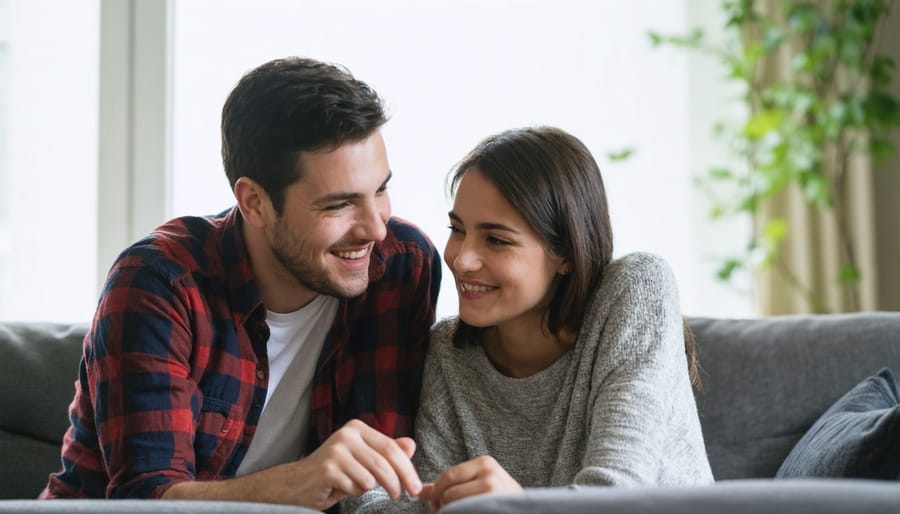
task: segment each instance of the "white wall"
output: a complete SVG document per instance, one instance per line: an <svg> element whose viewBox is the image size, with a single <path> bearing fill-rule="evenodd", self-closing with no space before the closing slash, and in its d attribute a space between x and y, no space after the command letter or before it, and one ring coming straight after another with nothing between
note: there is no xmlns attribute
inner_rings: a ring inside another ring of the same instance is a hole
<svg viewBox="0 0 900 514"><path fill-rule="evenodd" d="M521 125L555 124L577 135L593 150L603 170L611 205L618 255L639 249L659 253L670 262L678 278L684 310L688 315L741 316L753 314L750 299L714 282L715 257L743 240L750 227L713 225L705 219L706 208L690 177L720 158L711 148L707 127L729 103L714 66L675 49L651 49L646 30L677 34L717 13L718 0L636 1L588 0L431 0L311 1L155 0L155 13L173 8L172 133L159 138L173 143L171 205L151 211L132 201L126 214L137 219L217 212L233 204L219 157L219 112L226 95L244 72L270 59L294 54L342 63L382 93L392 118L385 130L394 176L391 187L395 214L416 221L443 249L449 205L443 186L446 173L479 139L496 131ZM101 277L97 246L116 235L95 228L111 214L98 214L97 144L100 0L0 0L0 91L0 172L8 171L0 195L0 319L87 320L92 314ZM448 272L439 307L440 316L455 313L456 299ZM637 154L626 162L609 162L606 153L636 147ZM138 37L148 20L137 15L131 37ZM133 60L133 77L148 72L140 60ZM155 30L164 34L166 23L154 23ZM136 140L130 150L147 147ZM137 41L167 40L153 36ZM162 184L168 170L159 169ZM104 195L117 188L101 187ZM166 194L155 194L162 205Z"/></svg>
<svg viewBox="0 0 900 514"><path fill-rule="evenodd" d="M0 155L9 173L5 190L0 191L0 200L6 204L6 241L7 255L0 265L0 319L73 321L89 319L96 305L96 212L98 21L99 1L8 0L3 18L7 33L6 106L6 155Z"/></svg>
<svg viewBox="0 0 900 514"><path fill-rule="evenodd" d="M394 176L390 189L395 214L418 223L442 250L445 240L449 204L443 182L448 170L482 137L505 128L536 124L556 125L577 135L592 149L603 170L611 206L617 255L639 250L660 253L670 262L677 276L686 314L745 315L750 313L750 301L715 283L706 249L715 245L697 225L698 199L689 176L697 170L691 151L703 147L691 142L688 53L672 49L651 49L646 33L650 29L666 33L687 32L688 2L585 0L438 0L427 2L337 0L324 2L194 0L175 3L174 82L173 215L217 212L233 203L219 158L219 115L224 98L243 73L265 61L287 55L304 55L343 64L385 97L392 119L384 130ZM457 299L447 269L438 314L454 314ZM609 162L606 153L634 146L638 152L626 162Z"/></svg>

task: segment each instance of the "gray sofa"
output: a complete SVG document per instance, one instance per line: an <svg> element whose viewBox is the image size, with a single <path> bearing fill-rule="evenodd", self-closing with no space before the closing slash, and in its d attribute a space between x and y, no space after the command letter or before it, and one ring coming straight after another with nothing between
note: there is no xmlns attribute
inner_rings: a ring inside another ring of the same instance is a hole
<svg viewBox="0 0 900 514"><path fill-rule="evenodd" d="M717 482L714 486L666 488L597 488L533 489L519 495L487 495L458 502L443 510L446 514L483 512L762 513L900 513L900 482L840 479L777 480L772 478L789 451L812 424L833 402L861 380L888 366L900 375L900 312L873 312L840 315L794 316L744 320L689 318L699 344L705 391L696 396L710 460ZM66 408L71 399L85 326L35 323L0 323L0 388L4 391L0 403L0 512L199 513L228 512L309 513L306 509L246 503L135 501L35 501L50 472L58 467L60 441L66 426Z"/></svg>

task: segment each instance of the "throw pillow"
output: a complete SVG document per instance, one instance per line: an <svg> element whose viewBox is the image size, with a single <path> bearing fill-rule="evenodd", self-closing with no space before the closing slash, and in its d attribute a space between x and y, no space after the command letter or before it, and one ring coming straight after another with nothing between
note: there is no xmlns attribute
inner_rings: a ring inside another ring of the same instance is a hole
<svg viewBox="0 0 900 514"><path fill-rule="evenodd" d="M897 383L889 369L884 368L875 375L867 378L853 388L828 409L813 425L794 447L776 474L776 478L814 477L900 479L900 395Z"/></svg>

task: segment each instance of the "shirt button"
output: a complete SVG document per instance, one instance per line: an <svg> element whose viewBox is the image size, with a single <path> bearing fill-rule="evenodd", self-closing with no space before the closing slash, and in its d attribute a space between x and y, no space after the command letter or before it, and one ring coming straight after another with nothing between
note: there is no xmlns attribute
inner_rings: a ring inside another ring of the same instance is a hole
<svg viewBox="0 0 900 514"><path fill-rule="evenodd" d="M263 370L257 370L256 377L261 381L265 379L265 374Z"/></svg>

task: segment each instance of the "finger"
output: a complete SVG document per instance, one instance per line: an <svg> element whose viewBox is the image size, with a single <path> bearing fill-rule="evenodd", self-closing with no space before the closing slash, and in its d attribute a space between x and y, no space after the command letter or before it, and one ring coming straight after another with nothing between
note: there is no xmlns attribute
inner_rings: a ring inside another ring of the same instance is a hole
<svg viewBox="0 0 900 514"><path fill-rule="evenodd" d="M412 458L415 452L416 447L416 443L412 438L406 437L395 438L395 441L404 453L410 458Z"/></svg>
<svg viewBox="0 0 900 514"><path fill-rule="evenodd" d="M418 495L422 487L421 482L407 452L400 445L409 443L400 443L369 427L361 432L363 440L370 448L375 450L389 466L390 470L378 470L385 475L387 480L398 480L405 490L411 495ZM398 488L398 498L400 493Z"/></svg>
<svg viewBox="0 0 900 514"><path fill-rule="evenodd" d="M327 474L328 481L336 491L349 496L357 496L373 488L377 485L377 478L364 466L360 463L352 455L348 454L334 456L331 465L328 469Z"/></svg>
<svg viewBox="0 0 900 514"><path fill-rule="evenodd" d="M389 496L393 499L399 498L402 493L401 482L391 463L378 451L362 443L360 445L352 449L352 454L355 461L374 477L375 481L383 487Z"/></svg>
<svg viewBox="0 0 900 514"><path fill-rule="evenodd" d="M437 500L437 507L439 509L455 501L468 497L489 492L489 486L482 479L477 479L466 482L457 484L444 490L440 497Z"/></svg>
<svg viewBox="0 0 900 514"><path fill-rule="evenodd" d="M481 468L480 464L475 460L469 460L446 469L438 476L433 485L433 489L431 493L432 500L439 498L447 488L451 487L457 484L473 480L477 477Z"/></svg>
<svg viewBox="0 0 900 514"><path fill-rule="evenodd" d="M433 487L433 483L427 483L423 484L422 488L417 496L417 498L424 500L430 500L432 495Z"/></svg>

